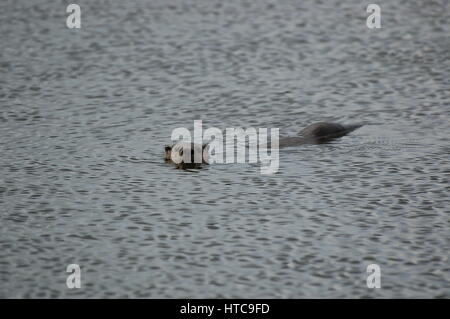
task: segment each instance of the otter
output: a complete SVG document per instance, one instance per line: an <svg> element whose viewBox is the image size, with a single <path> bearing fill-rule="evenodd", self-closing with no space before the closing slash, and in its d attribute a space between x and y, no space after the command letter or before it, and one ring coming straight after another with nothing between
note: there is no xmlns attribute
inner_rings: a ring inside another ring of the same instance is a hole
<svg viewBox="0 0 450 319"><path fill-rule="evenodd" d="M319 122L308 126L299 132L297 136L280 138L279 143L279 148L286 147L297 146L307 144L319 144L326 143L332 140L343 136L353 131L362 126L362 124L343 125L336 123ZM207 151L208 143L204 144L191 143L180 141L171 146L165 146L165 161L171 163L175 163L177 168L182 169L201 168L201 164L208 164L208 153ZM200 152L202 155L202 163L194 163L194 156L195 152ZM186 149L191 155L190 160L187 156Z"/></svg>

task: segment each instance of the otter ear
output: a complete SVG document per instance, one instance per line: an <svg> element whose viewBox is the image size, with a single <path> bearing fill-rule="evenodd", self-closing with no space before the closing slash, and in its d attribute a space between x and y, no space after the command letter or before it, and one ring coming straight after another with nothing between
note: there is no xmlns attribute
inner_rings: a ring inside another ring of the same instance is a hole
<svg viewBox="0 0 450 319"><path fill-rule="evenodd" d="M172 147L170 146L165 146L165 150L166 152L171 151Z"/></svg>

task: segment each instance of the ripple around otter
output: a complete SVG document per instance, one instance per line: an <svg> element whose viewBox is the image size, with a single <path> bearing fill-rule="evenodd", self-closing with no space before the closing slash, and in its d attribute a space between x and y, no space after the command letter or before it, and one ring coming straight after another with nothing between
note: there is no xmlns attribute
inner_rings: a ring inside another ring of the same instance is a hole
<svg viewBox="0 0 450 319"><path fill-rule="evenodd" d="M273 3L262 1L151 1L99 1L82 3L82 30L65 29L65 5L46 0L29 1L19 0L0 5L1 34L0 71L0 168L3 176L0 185L0 297L111 297L163 298L168 297L324 298L377 297L450 297L449 134L450 10L446 1L411 1L381 3L383 17L380 31L365 28L366 10L360 1L325 1L318 3L284 0ZM282 149L279 173L264 177L256 164L211 165L194 173L174 169L162 160L164 145L168 143L173 128L184 126L191 128L199 118L205 127L279 127L283 136L291 136L315 121L368 124L333 143ZM68 290L65 285L68 263L82 266L82 290ZM378 263L382 270L382 289L370 290L366 287L366 265Z"/></svg>

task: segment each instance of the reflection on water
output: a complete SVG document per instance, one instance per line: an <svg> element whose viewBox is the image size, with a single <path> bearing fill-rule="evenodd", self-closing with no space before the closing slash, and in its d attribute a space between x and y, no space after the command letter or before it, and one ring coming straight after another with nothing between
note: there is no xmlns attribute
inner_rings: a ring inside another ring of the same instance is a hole
<svg viewBox="0 0 450 319"><path fill-rule="evenodd" d="M365 26L366 8L358 1L194 1L79 1L82 12L82 29L70 30L65 27L65 4L46 0L0 3L1 42L0 61L0 168L2 173L0 187L0 297L283 297L450 297L449 178L448 141L450 69L449 10L447 1L381 1L382 29L370 30ZM282 149L278 174L262 176L255 164L211 165L193 173L175 169L163 161L163 149L173 129L201 119L205 127L278 127L285 137L316 121L368 124L333 143ZM383 288L372 291L366 287L366 265L375 263L381 266ZM82 266L82 289L70 290L65 286L68 263Z"/></svg>

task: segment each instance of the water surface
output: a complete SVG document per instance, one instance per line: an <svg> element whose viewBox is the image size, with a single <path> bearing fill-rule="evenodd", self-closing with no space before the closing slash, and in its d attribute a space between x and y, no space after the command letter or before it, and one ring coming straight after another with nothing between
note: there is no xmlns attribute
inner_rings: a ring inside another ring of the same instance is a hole
<svg viewBox="0 0 450 319"><path fill-rule="evenodd" d="M373 30L366 28L366 7L359 1L143 1L78 1L82 12L82 27L78 31L66 28L65 1L10 1L0 3L0 108L0 297L13 298L131 297L136 298L271 298L450 297L449 138L450 94L450 9L448 1L377 1L382 9L382 29ZM277 127L285 137L318 120L368 124L333 143L283 149L278 174L262 175L257 164L212 165L194 173L177 170L163 162L163 148L175 127L193 127L193 120L203 120L204 127ZM371 290L366 287L366 267L373 262L381 266L382 289ZM75 263L82 268L82 289L66 288L66 266Z"/></svg>

